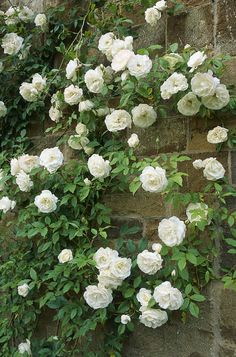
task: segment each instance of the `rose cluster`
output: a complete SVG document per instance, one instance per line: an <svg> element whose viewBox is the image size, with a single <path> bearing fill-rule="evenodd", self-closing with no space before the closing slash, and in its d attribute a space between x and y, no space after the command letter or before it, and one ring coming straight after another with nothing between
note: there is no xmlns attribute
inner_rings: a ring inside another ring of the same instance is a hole
<svg viewBox="0 0 236 357"><path fill-rule="evenodd" d="M37 73L33 75L31 83L25 82L22 83L19 89L21 95L24 99L25 100L29 102L33 102L37 101L41 93L42 93L46 86L46 78L44 78L39 74Z"/></svg>
<svg viewBox="0 0 236 357"><path fill-rule="evenodd" d="M147 9L145 12L145 18L146 22L152 26L155 26L158 22L158 20L160 20L162 13L167 7L167 1L163 0L159 0L153 7Z"/></svg>
<svg viewBox="0 0 236 357"><path fill-rule="evenodd" d="M77 150L84 150L85 153L89 155L90 155L93 153L94 149L87 145L91 142L90 141L87 136L89 132L85 124L81 123L78 123L75 129L76 133L76 135L71 135L68 140L68 144L72 149Z"/></svg>
<svg viewBox="0 0 236 357"><path fill-rule="evenodd" d="M225 170L223 166L216 158L211 157L204 160L198 159L193 162L193 167L198 170L201 169L203 169L203 174L206 179L210 181L215 181L223 178L225 174Z"/></svg>

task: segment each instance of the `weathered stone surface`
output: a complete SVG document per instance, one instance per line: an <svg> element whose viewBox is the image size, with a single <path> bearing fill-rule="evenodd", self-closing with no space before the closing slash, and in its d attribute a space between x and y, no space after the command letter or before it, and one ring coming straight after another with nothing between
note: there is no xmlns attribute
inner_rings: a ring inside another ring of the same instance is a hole
<svg viewBox="0 0 236 357"><path fill-rule="evenodd" d="M216 39L217 49L221 52L227 53L236 54L236 23L235 19L236 15L236 8L234 0L222 0L217 2L217 12L216 27L217 25Z"/></svg>
<svg viewBox="0 0 236 357"><path fill-rule="evenodd" d="M186 12L177 16L173 16L168 18L167 30L167 34L168 44L179 42L180 47L184 47L187 43L195 47L200 48L204 46L211 46L213 43L213 16L211 4L206 6L197 8L190 9L188 12Z"/></svg>
<svg viewBox="0 0 236 357"><path fill-rule="evenodd" d="M187 7L194 7L207 5L212 3L212 1L210 0L181 0L180 2L184 4Z"/></svg>
<svg viewBox="0 0 236 357"><path fill-rule="evenodd" d="M222 78L222 83L223 83L227 85L235 85L236 79L236 57L233 57L231 60L227 61L226 65L226 69L224 74Z"/></svg>
<svg viewBox="0 0 236 357"><path fill-rule="evenodd" d="M236 332L236 294L233 290L225 289L224 290L222 286L221 296L220 315L220 323L221 335L224 340L236 344L236 338L235 340Z"/></svg>
<svg viewBox="0 0 236 357"><path fill-rule="evenodd" d="M235 151L231 153L231 169L232 183L235 184L236 184L236 153Z"/></svg>
<svg viewBox="0 0 236 357"><path fill-rule="evenodd" d="M165 36L166 20L166 16L161 16L163 17L159 20L157 25L153 27L146 23L143 24L137 31L137 37L134 42L134 48L135 50L157 44L161 45L165 48Z"/></svg>

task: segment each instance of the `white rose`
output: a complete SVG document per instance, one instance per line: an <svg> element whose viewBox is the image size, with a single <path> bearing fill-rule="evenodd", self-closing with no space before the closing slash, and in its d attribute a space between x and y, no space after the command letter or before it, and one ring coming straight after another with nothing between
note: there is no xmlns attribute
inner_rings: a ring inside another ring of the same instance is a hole
<svg viewBox="0 0 236 357"><path fill-rule="evenodd" d="M51 99L51 103L55 108L60 109L61 103L61 92L58 91L52 95Z"/></svg>
<svg viewBox="0 0 236 357"><path fill-rule="evenodd" d="M79 112L89 111L94 107L94 103L93 102L89 100L84 100L86 101L81 101L79 104Z"/></svg>
<svg viewBox="0 0 236 357"><path fill-rule="evenodd" d="M104 287L100 285L97 286L93 285L89 285L86 289L86 290L83 296L86 302L91 308L96 309L105 308L111 303L113 299L111 290Z"/></svg>
<svg viewBox="0 0 236 357"><path fill-rule="evenodd" d="M209 224L212 222L209 220L208 219L208 207L205 203L201 202L197 202L199 203L190 203L187 208L186 211L186 213L188 220L190 223L195 222L199 222L203 220L208 220L208 225Z"/></svg>
<svg viewBox="0 0 236 357"><path fill-rule="evenodd" d="M28 284L24 283L25 284L20 285L17 287L18 295L25 297L28 295L30 289Z"/></svg>
<svg viewBox="0 0 236 357"><path fill-rule="evenodd" d="M98 49L104 54L106 55L107 53L110 49L115 39L115 35L111 32L105 34L100 37L98 45Z"/></svg>
<svg viewBox="0 0 236 357"><path fill-rule="evenodd" d="M131 320L130 316L128 315L123 314L122 316L121 314L121 323L125 325L129 323Z"/></svg>
<svg viewBox="0 0 236 357"><path fill-rule="evenodd" d="M218 144L227 141L228 137L228 129L225 128L220 126L218 126L212 129L213 130L208 131L207 137L207 141L212 144Z"/></svg>
<svg viewBox="0 0 236 357"><path fill-rule="evenodd" d="M111 289L117 289L117 287L122 285L123 280L119 278L118 278L111 273L110 269L101 269L98 276L98 280L99 284L100 284L106 288Z"/></svg>
<svg viewBox="0 0 236 357"><path fill-rule="evenodd" d="M164 11L167 7L166 0L161 0L157 2L154 6L156 8L160 11Z"/></svg>
<svg viewBox="0 0 236 357"><path fill-rule="evenodd" d="M21 170L17 159L15 158L13 159L12 159L10 163L11 173L12 176L17 176L15 175L21 171L19 170Z"/></svg>
<svg viewBox="0 0 236 357"><path fill-rule="evenodd" d="M206 107L213 110L219 110L226 106L229 103L230 99L229 91L227 89L225 85L221 84L220 84L216 87L215 92L213 95L208 95L203 98L202 97L202 102L204 105Z"/></svg>
<svg viewBox="0 0 236 357"><path fill-rule="evenodd" d="M109 176L111 168L110 166L110 162L107 160L105 161L102 156L101 156L97 154L93 154L88 160L88 167L90 174L96 178L105 178Z"/></svg>
<svg viewBox="0 0 236 357"><path fill-rule="evenodd" d="M16 202L9 199L9 198L5 196L0 199L0 210L4 211L3 212L3 213L7 213L9 210L13 210L16 204Z"/></svg>
<svg viewBox="0 0 236 357"><path fill-rule="evenodd" d="M99 248L95 254L94 254L93 258L96 263L96 265L97 269L101 270L102 269L108 269L112 261L118 257L118 252L108 247L105 248Z"/></svg>
<svg viewBox="0 0 236 357"><path fill-rule="evenodd" d="M143 252L138 254L137 259L137 264L140 270L145 273L149 275L153 275L162 268L162 264L163 260L160 254L159 254L155 252L149 252L148 250L144 250Z"/></svg>
<svg viewBox="0 0 236 357"><path fill-rule="evenodd" d="M161 91L161 96L164 100L172 98L170 97L180 91L184 91L188 88L188 84L187 79L184 75L180 73L175 72L161 85L160 89Z"/></svg>
<svg viewBox="0 0 236 357"><path fill-rule="evenodd" d="M131 274L131 270L132 262L130 258L124 258L118 257L111 261L110 270L111 272L116 278L124 280L125 279Z"/></svg>
<svg viewBox="0 0 236 357"><path fill-rule="evenodd" d="M140 322L146 326L154 329L161 326L167 322L168 320L168 316L166 312L159 309L145 308L139 318Z"/></svg>
<svg viewBox="0 0 236 357"><path fill-rule="evenodd" d="M62 112L58 109L55 107L51 106L49 112L49 116L51 120L57 123L58 123L62 116Z"/></svg>
<svg viewBox="0 0 236 357"><path fill-rule="evenodd" d="M21 95L24 99L25 100L29 102L33 102L37 101L39 94L38 90L36 89L32 83L23 82L20 87L19 90Z"/></svg>
<svg viewBox="0 0 236 357"><path fill-rule="evenodd" d="M160 253L162 248L162 245L158 243L154 243L152 246L152 250L155 252Z"/></svg>
<svg viewBox="0 0 236 357"><path fill-rule="evenodd" d="M45 76L44 78L39 74L37 73L33 75L32 79L32 83L35 89L36 88L39 92L43 91L46 86L46 80Z"/></svg>
<svg viewBox="0 0 236 357"><path fill-rule="evenodd" d="M21 191L25 192L29 192L33 186L33 183L31 179L30 180L30 176L23 171L21 170L16 176L16 183Z"/></svg>
<svg viewBox="0 0 236 357"><path fill-rule="evenodd" d="M81 66L80 62L77 58L73 60L71 60L69 61L66 67L66 78L70 80L75 81L77 78L77 72L78 70Z"/></svg>
<svg viewBox="0 0 236 357"><path fill-rule="evenodd" d="M75 130L78 135L80 136L84 136L88 135L89 131L86 126L86 125L82 123L78 123L76 126Z"/></svg>
<svg viewBox="0 0 236 357"><path fill-rule="evenodd" d="M141 176L140 174L140 180L142 184L142 187L145 191L157 193L165 190L168 184L168 181L166 177L166 171L163 169L159 167L154 168L150 166L147 167L143 169Z"/></svg>
<svg viewBox="0 0 236 357"><path fill-rule="evenodd" d="M107 57L108 59L112 59L116 54L122 50L128 50L132 51L133 49L133 38L132 36L128 36L127 38L126 36L124 40L116 39L114 40L112 45L110 49L107 53Z"/></svg>
<svg viewBox="0 0 236 357"><path fill-rule="evenodd" d="M26 338L26 342L23 342L18 345L18 352L21 354L27 353L30 357L32 355L31 350L31 344L29 340L27 339Z"/></svg>
<svg viewBox="0 0 236 357"><path fill-rule="evenodd" d="M85 74L85 78L84 76L85 83L89 91L93 93L100 93L102 90L104 83L103 75L101 70L97 68L94 70L88 70Z"/></svg>
<svg viewBox="0 0 236 357"><path fill-rule="evenodd" d="M0 118L3 117L5 117L7 113L7 109L4 103L5 102L0 101Z"/></svg>
<svg viewBox="0 0 236 357"><path fill-rule="evenodd" d="M177 104L178 111L182 114L186 116L192 116L198 113L201 105L201 103L197 98L197 97L194 93L190 92L189 92L182 98L181 98Z"/></svg>
<svg viewBox="0 0 236 357"><path fill-rule="evenodd" d="M40 195L36 196L34 202L34 203L38 208L39 212L46 213L50 213L56 210L57 208L57 204L58 198L48 190L43 190Z"/></svg>
<svg viewBox="0 0 236 357"><path fill-rule="evenodd" d="M106 116L105 120L105 124L107 128L110 132L116 132L122 130L123 130L128 127L130 128L131 126L131 117L129 113L127 111L123 110L119 109L121 110L116 110L114 111L110 114Z"/></svg>
<svg viewBox="0 0 236 357"><path fill-rule="evenodd" d="M131 75L137 77L135 78L139 78L143 77L148 74L151 70L152 66L152 62L150 58L146 55L133 55L130 59L127 65L128 70Z"/></svg>
<svg viewBox="0 0 236 357"><path fill-rule="evenodd" d="M207 57L204 53L205 52L198 51L191 55L188 62L187 63L188 67L191 67L190 72L192 72L199 66L203 64Z"/></svg>
<svg viewBox="0 0 236 357"><path fill-rule="evenodd" d="M193 162L193 167L198 170L204 168L203 161L204 160L198 159Z"/></svg>
<svg viewBox="0 0 236 357"><path fill-rule="evenodd" d="M78 86L74 86L73 84L66 88L65 87L64 94L64 99L66 103L72 106L78 104L81 99L81 98L83 94L83 90Z"/></svg>
<svg viewBox="0 0 236 357"><path fill-rule="evenodd" d="M59 149L58 147L53 147L55 148L50 148L44 149L41 153L39 158L40 162L40 165L46 168L50 173L54 173L62 166L63 162L64 159L63 154Z"/></svg>
<svg viewBox="0 0 236 357"><path fill-rule="evenodd" d="M123 49L125 50L121 50L113 57L111 65L112 69L116 72L122 71L125 70L130 59L134 54L134 52L129 50Z"/></svg>
<svg viewBox="0 0 236 357"><path fill-rule="evenodd" d="M201 97L206 97L213 96L215 92L216 88L219 83L219 79L213 76L212 72L207 72L209 73L196 73L193 78L192 77L191 84L192 92L198 96Z"/></svg>
<svg viewBox="0 0 236 357"><path fill-rule="evenodd" d="M207 162L203 171L203 174L206 179L211 181L215 181L224 177L225 173L225 170L222 164L215 158L210 158L206 160L208 161Z"/></svg>
<svg viewBox="0 0 236 357"><path fill-rule="evenodd" d="M23 43L23 38L19 36L15 33L9 33L5 35L2 40L2 45L1 45L4 50L4 53L7 54L11 55L15 55L21 50Z"/></svg>
<svg viewBox="0 0 236 357"><path fill-rule="evenodd" d="M18 15L20 19L21 20L25 22L29 22L33 19L34 15L33 11L28 7L27 6L23 6L20 10Z"/></svg>
<svg viewBox="0 0 236 357"><path fill-rule="evenodd" d="M121 75L121 81L123 82L127 80L129 76L129 74L128 70L125 70Z"/></svg>
<svg viewBox="0 0 236 357"><path fill-rule="evenodd" d="M12 25L17 24L20 20L18 16L19 8L19 7L14 6L14 7L12 6L10 7L9 7L7 11L5 13L6 18L5 21L6 25ZM4 13L3 11L3 15L4 17Z"/></svg>
<svg viewBox="0 0 236 357"><path fill-rule="evenodd" d="M62 264L70 261L73 260L73 255L71 250L69 249L63 249L58 256L58 259L61 264L62 262Z"/></svg>
<svg viewBox="0 0 236 357"><path fill-rule="evenodd" d="M139 105L133 108L131 112L132 112L132 118L135 126L142 128L147 128L153 124L156 120L157 119L157 115L153 107L146 104L139 104Z"/></svg>
<svg viewBox="0 0 236 357"><path fill-rule="evenodd" d="M153 7L149 8L145 11L145 21L152 26L155 26L158 22L158 21L161 17L161 13L157 8Z"/></svg>
<svg viewBox="0 0 236 357"><path fill-rule="evenodd" d="M127 142L128 142L129 147L134 148L138 146L139 144L139 138L137 134L133 133L130 137Z"/></svg>
<svg viewBox="0 0 236 357"><path fill-rule="evenodd" d="M34 21L36 27L41 27L42 29L46 28L47 22L47 18L45 14L40 14L42 13L38 14L37 14Z"/></svg>
<svg viewBox="0 0 236 357"><path fill-rule="evenodd" d="M18 163L20 170L22 170L26 173L30 173L33 169L38 167L39 165L39 158L38 156L34 156L26 154L24 154L18 158Z"/></svg>
<svg viewBox="0 0 236 357"><path fill-rule="evenodd" d="M80 150L85 149L86 145L89 144L90 141L89 140L87 137L84 137L80 135L71 135L68 140L68 144L72 149L76 150Z"/></svg>
<svg viewBox="0 0 236 357"><path fill-rule="evenodd" d="M149 302L152 297L152 293L151 290L145 289L146 288L141 288L136 296L136 297L138 301L141 305L142 306L147 307Z"/></svg>
<svg viewBox="0 0 236 357"><path fill-rule="evenodd" d="M158 234L160 238L168 247L172 247L178 245L180 245L185 237L186 232L186 228L185 223L175 216L173 216L168 219L164 219L159 223L158 230Z"/></svg>
<svg viewBox="0 0 236 357"><path fill-rule="evenodd" d="M92 183L91 180L90 180L87 178L84 179L84 184L87 186L91 186Z"/></svg>
<svg viewBox="0 0 236 357"><path fill-rule="evenodd" d="M173 310L177 310L182 306L183 302L183 298L181 292L176 288L172 287L170 282L167 281L162 283L157 287L155 288L153 296L156 302L158 303L161 308L166 309Z"/></svg>

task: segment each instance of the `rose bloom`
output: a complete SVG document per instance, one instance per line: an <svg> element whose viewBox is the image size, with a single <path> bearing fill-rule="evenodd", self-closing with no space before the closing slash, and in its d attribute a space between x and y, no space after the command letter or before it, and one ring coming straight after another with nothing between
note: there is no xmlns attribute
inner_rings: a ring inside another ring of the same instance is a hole
<svg viewBox="0 0 236 357"><path fill-rule="evenodd" d="M34 12L28 7L26 6L24 6L19 9L19 13L18 15L21 21L22 20L24 22L30 22L32 20L34 16Z"/></svg>
<svg viewBox="0 0 236 357"><path fill-rule="evenodd" d="M170 97L180 91L184 91L188 88L188 84L187 79L184 75L180 73L175 72L161 85L160 89L161 91L161 96L164 100L172 98Z"/></svg>
<svg viewBox="0 0 236 357"><path fill-rule="evenodd" d="M162 58L166 61L168 62L170 68L173 69L176 65L176 64L184 62L184 60L182 56L177 53L171 53L164 55Z"/></svg>
<svg viewBox="0 0 236 357"><path fill-rule="evenodd" d="M159 243L154 243L152 246L152 250L155 252L160 253L162 248L162 245Z"/></svg>
<svg viewBox="0 0 236 357"><path fill-rule="evenodd" d="M128 50L132 51L133 49L133 38L132 36L128 36L123 39L125 40L116 39L114 40L112 45L110 49L107 53L107 58L113 58L116 54L122 50Z"/></svg>
<svg viewBox="0 0 236 357"><path fill-rule="evenodd" d="M109 176L111 168L110 166L110 162L107 160L105 161L102 156L101 156L97 154L93 154L88 160L88 167L90 174L96 178L105 178Z"/></svg>
<svg viewBox="0 0 236 357"><path fill-rule="evenodd" d="M142 306L143 306L147 307L149 302L152 297L152 293L151 290L145 289L146 288L141 288L136 296L136 297L138 301L141 305Z"/></svg>
<svg viewBox="0 0 236 357"><path fill-rule="evenodd" d="M33 102L37 101L39 94L38 90L36 89L32 83L23 82L20 87L19 90L21 95L24 99L25 100L29 102Z"/></svg>
<svg viewBox="0 0 236 357"><path fill-rule="evenodd" d="M145 11L145 21L152 26L158 25L157 24L161 17L161 13L157 8L153 7L149 8Z"/></svg>
<svg viewBox="0 0 236 357"><path fill-rule="evenodd" d="M18 295L23 296L21 297L26 297L28 294L30 289L28 284L24 283L25 284L20 285L17 287Z"/></svg>
<svg viewBox="0 0 236 357"><path fill-rule="evenodd" d="M50 213L56 210L57 208L57 204L58 198L48 190L43 190L40 195L36 196L34 202L34 203L38 208L39 212L46 213Z"/></svg>
<svg viewBox="0 0 236 357"><path fill-rule="evenodd" d="M215 181L223 178L225 174L225 170L222 164L215 158L210 158L206 160L208 161L207 162L203 171L203 174L206 179L211 181Z"/></svg>
<svg viewBox="0 0 236 357"><path fill-rule="evenodd" d="M160 284L160 285L155 288L153 296L155 300L159 305L159 306L164 309L175 310L179 310L183 303L183 298L181 292L176 288L172 287L170 282L167 281Z"/></svg>
<svg viewBox="0 0 236 357"><path fill-rule="evenodd" d="M160 254L159 254L155 252L149 252L148 250L144 250L143 252L138 254L137 259L137 264L140 270L145 273L149 275L153 275L159 270L162 268L162 264L163 260Z"/></svg>
<svg viewBox="0 0 236 357"><path fill-rule="evenodd" d="M130 316L128 315L123 314L122 316L121 314L121 323L125 325L129 323L131 320Z"/></svg>
<svg viewBox="0 0 236 357"><path fill-rule="evenodd" d="M7 112L7 109L4 103L5 102L0 101L0 118L6 116Z"/></svg>
<svg viewBox="0 0 236 357"><path fill-rule="evenodd" d="M6 25L13 25L17 24L20 20L18 16L19 11L19 7L17 6L10 6L6 12L5 13L6 18L5 21ZM3 15L1 11L1 16L4 16L4 12L3 11Z"/></svg>
<svg viewBox="0 0 236 357"><path fill-rule="evenodd" d="M46 28L47 22L47 18L45 14L40 14L42 13L38 14L37 14L34 21L36 27L41 27L42 29Z"/></svg>
<svg viewBox="0 0 236 357"><path fill-rule="evenodd" d="M18 162L18 159L14 158L15 159L11 159L10 164L11 170L11 174L12 176L16 176L16 174L20 172L21 169Z"/></svg>
<svg viewBox="0 0 236 357"><path fill-rule="evenodd" d="M189 92L182 98L181 98L177 104L178 111L182 114L186 116L192 116L198 113L201 105L201 103L197 98L197 97L193 92Z"/></svg>
<svg viewBox="0 0 236 357"><path fill-rule="evenodd" d="M139 144L139 138L137 134L133 133L130 137L127 142L128 142L129 147L134 148L138 146Z"/></svg>
<svg viewBox="0 0 236 357"><path fill-rule="evenodd" d="M29 340L27 339L26 338L26 342L23 342L18 345L18 351L20 354L24 354L26 353L30 356L32 355L31 348L31 344Z"/></svg>
<svg viewBox="0 0 236 357"><path fill-rule="evenodd" d="M76 81L77 77L77 72L80 67L81 67L81 63L80 63L79 59L75 58L77 59L71 60L69 61L66 67L66 78L73 81Z"/></svg>
<svg viewBox="0 0 236 357"><path fill-rule="evenodd" d="M209 71L208 73L196 73L193 78L192 77L191 84L192 92L198 96L201 97L206 97L213 96L215 92L216 88L219 83L219 79L213 76L212 72Z"/></svg>
<svg viewBox="0 0 236 357"><path fill-rule="evenodd" d="M107 269L103 269L99 271L98 280L99 284L100 284L106 288L109 289L117 289L117 287L122 285L123 280L113 275L109 268Z"/></svg>
<svg viewBox="0 0 236 357"><path fill-rule="evenodd" d="M227 89L225 85L221 84L220 84L216 87L215 92L213 95L205 96L206 97L202 98L202 102L204 105L206 107L212 110L219 110L226 106L229 103L230 99L229 91Z"/></svg>
<svg viewBox="0 0 236 357"><path fill-rule="evenodd" d="M58 259L61 264L62 262L62 264L70 261L73 260L73 255L71 250L69 249L63 249L58 256Z"/></svg>
<svg viewBox="0 0 236 357"><path fill-rule="evenodd" d="M218 144L227 141L228 137L228 129L225 128L220 126L218 126L212 129L213 130L208 131L207 137L207 141L212 144Z"/></svg>
<svg viewBox="0 0 236 357"><path fill-rule="evenodd" d="M66 103L72 106L78 104L81 99L81 98L83 94L83 90L78 86L74 86L73 84L66 88L65 87L64 94L64 99Z"/></svg>
<svg viewBox="0 0 236 357"><path fill-rule="evenodd" d="M101 93L104 83L103 74L101 70L102 69L96 68L95 70L89 69L85 74L85 78L84 76L85 83L89 91L93 93Z"/></svg>
<svg viewBox="0 0 236 357"><path fill-rule="evenodd" d="M80 150L84 149L86 145L88 145L90 141L89 140L87 137L84 137L80 135L71 135L68 140L68 144L72 149L76 150Z"/></svg>
<svg viewBox="0 0 236 357"><path fill-rule="evenodd" d="M108 269L112 261L118 257L118 252L108 247L104 248L100 247L94 255L93 258L96 263L96 265L97 269L101 270L102 269Z"/></svg>
<svg viewBox="0 0 236 357"><path fill-rule="evenodd" d="M130 75L135 76L133 77L140 78L146 76L151 70L152 66L152 62L150 58L146 55L133 55L130 59L127 65Z"/></svg>
<svg viewBox="0 0 236 357"><path fill-rule="evenodd" d="M37 74L34 74L32 79L32 83L35 89L36 88L39 92L43 91L46 86L46 78L43 78L40 74L36 73Z"/></svg>
<svg viewBox="0 0 236 357"><path fill-rule="evenodd" d="M115 35L111 32L105 34L100 37L98 45L98 49L104 54L106 55L109 51L115 39Z"/></svg>
<svg viewBox="0 0 236 357"><path fill-rule="evenodd" d="M211 220L208 220L208 212L208 207L205 203L201 202L197 202L199 203L191 203L187 206L186 213L188 220L190 223L197 222L204 220L208 221L208 224L212 223L211 222Z"/></svg>
<svg viewBox="0 0 236 357"><path fill-rule="evenodd" d="M19 169L24 171L26 173L30 173L33 169L38 167L39 165L39 157L37 156L30 155L26 154L19 156L18 161Z"/></svg>
<svg viewBox="0 0 236 357"><path fill-rule="evenodd" d="M129 113L127 111L123 110L114 110L111 114L107 115L105 119L105 124L107 128L110 132L115 132L126 129L127 127L130 128L131 126L131 117Z"/></svg>
<svg viewBox="0 0 236 357"><path fill-rule="evenodd" d="M132 118L135 126L142 128L147 128L153 124L156 120L157 119L157 115L153 107L146 104L139 104L139 105L133 108L131 112L132 112Z"/></svg>
<svg viewBox="0 0 236 357"><path fill-rule="evenodd" d="M126 49L122 49L124 50L121 50L114 56L112 60L111 67L115 72L117 72L125 70L130 59L134 54L134 52Z"/></svg>
<svg viewBox="0 0 236 357"><path fill-rule="evenodd" d="M23 43L23 38L19 36L15 33L9 33L5 35L2 40L2 45L1 45L4 50L4 53L7 54L11 55L15 55L21 50Z"/></svg>
<svg viewBox="0 0 236 357"><path fill-rule="evenodd" d="M58 123L62 116L62 112L58 109L55 107L51 106L49 111L49 115L50 119L56 123Z"/></svg>
<svg viewBox="0 0 236 357"><path fill-rule="evenodd" d="M198 51L191 55L188 62L187 63L188 67L191 67L190 72L193 72L198 66L202 65L204 61L205 61L207 57L204 53L205 52Z"/></svg>
<svg viewBox="0 0 236 357"><path fill-rule="evenodd" d="M86 125L82 123L78 123L76 126L75 130L78 135L80 136L84 136L88 135L89 131L86 126Z"/></svg>
<svg viewBox="0 0 236 357"><path fill-rule="evenodd" d="M27 174L22 170L16 175L16 183L18 186L20 190L20 191L25 192L29 192L33 186L33 184L32 180L31 180L29 175Z"/></svg>
<svg viewBox="0 0 236 357"><path fill-rule="evenodd" d="M42 151L39 158L40 162L40 165L47 169L50 173L54 173L62 166L63 162L64 159L63 154L59 149L58 147L53 147L55 148L47 148Z"/></svg>
<svg viewBox="0 0 236 357"><path fill-rule="evenodd" d="M89 111L93 109L94 105L94 103L93 102L89 100L84 100L86 101L81 101L79 104L79 112Z"/></svg>
<svg viewBox="0 0 236 357"><path fill-rule="evenodd" d="M0 210L4 211L3 212L3 213L7 213L9 210L13 210L16 205L16 202L11 200L6 196L5 196L0 199Z"/></svg>
<svg viewBox="0 0 236 357"><path fill-rule="evenodd" d="M156 8L160 11L164 11L167 7L166 0L161 0L157 2L154 6Z"/></svg>
<svg viewBox="0 0 236 357"><path fill-rule="evenodd" d="M111 303L113 299L112 295L112 291L100 285L96 286L97 285L89 285L86 289L86 290L83 296L86 302L91 308L96 309L105 308Z"/></svg>
<svg viewBox="0 0 236 357"><path fill-rule="evenodd" d="M147 166L147 167L143 169L142 173L140 176L140 180L142 184L142 188L146 191L150 192L155 193L161 192L165 190L168 184L168 181L166 177L166 171L163 169L159 167L154 168L150 166Z"/></svg>
<svg viewBox="0 0 236 357"><path fill-rule="evenodd" d="M131 270L132 262L130 258L124 258L118 257L111 261L110 270L111 272L115 277L123 280L127 278L131 274Z"/></svg>
<svg viewBox="0 0 236 357"><path fill-rule="evenodd" d="M172 247L178 245L180 245L185 237L186 231L186 227L183 221L179 220L179 218L175 216L172 217L168 219L164 219L159 223L158 230L158 234L160 238L167 246Z"/></svg>
<svg viewBox="0 0 236 357"><path fill-rule="evenodd" d="M204 168L203 161L204 160L198 159L193 162L193 167L198 170Z"/></svg>
<svg viewBox="0 0 236 357"><path fill-rule="evenodd" d="M144 308L141 315L139 317L140 322L146 326L154 329L161 326L167 322L168 320L168 316L166 312L159 309L145 308Z"/></svg>

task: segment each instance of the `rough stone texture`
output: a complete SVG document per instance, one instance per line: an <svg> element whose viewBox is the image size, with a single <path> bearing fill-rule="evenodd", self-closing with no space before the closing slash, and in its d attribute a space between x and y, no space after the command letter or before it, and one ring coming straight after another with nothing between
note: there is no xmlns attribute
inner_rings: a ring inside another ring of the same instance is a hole
<svg viewBox="0 0 236 357"><path fill-rule="evenodd" d="M235 19L236 15L236 7L235 0L219 0L216 2L217 10L217 19L216 17L217 25L217 31L216 38L218 50L222 52L227 52L232 54L236 54L236 23Z"/></svg>

